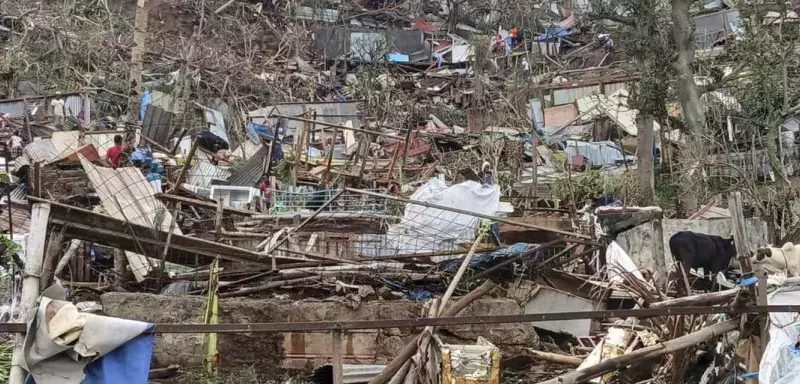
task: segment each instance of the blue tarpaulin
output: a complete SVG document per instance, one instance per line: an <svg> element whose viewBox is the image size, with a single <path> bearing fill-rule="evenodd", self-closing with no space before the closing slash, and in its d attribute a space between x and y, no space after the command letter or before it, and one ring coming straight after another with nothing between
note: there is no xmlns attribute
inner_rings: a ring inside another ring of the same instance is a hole
<svg viewBox="0 0 800 384"><path fill-rule="evenodd" d="M410 59L409 55L405 54L397 53L388 53L387 55L387 59L389 62L404 63L409 63Z"/></svg>
<svg viewBox="0 0 800 384"><path fill-rule="evenodd" d="M264 138L268 140L274 139L274 132L272 128L265 126L261 124L251 122L246 126L248 137L256 144L260 143L260 138Z"/></svg>
<svg viewBox="0 0 800 384"><path fill-rule="evenodd" d="M552 27L547 29L546 33L538 35L538 40L547 40L551 38L564 37L568 36L569 32L565 29L560 27Z"/></svg>
<svg viewBox="0 0 800 384"><path fill-rule="evenodd" d="M476 254L470 259L469 267L473 269L481 268L492 263L495 259L504 258L515 256L536 248L540 245L539 244L525 243L518 243L506 248L492 252ZM458 269L463 261L463 257L458 259L450 260L446 261L443 269L447 271L453 271Z"/></svg>
<svg viewBox="0 0 800 384"><path fill-rule="evenodd" d="M114 384L118 383L147 384L154 343L154 333L146 333L140 335L105 355L85 368L86 377L81 384ZM152 330L152 324L148 330Z"/></svg>

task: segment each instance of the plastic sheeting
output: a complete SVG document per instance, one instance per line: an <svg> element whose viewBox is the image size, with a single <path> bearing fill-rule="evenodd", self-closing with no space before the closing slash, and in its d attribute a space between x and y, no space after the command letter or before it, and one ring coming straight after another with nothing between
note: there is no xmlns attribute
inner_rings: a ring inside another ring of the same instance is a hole
<svg viewBox="0 0 800 384"><path fill-rule="evenodd" d="M800 340L800 315L795 313L772 312L770 316L769 342L762 358L758 376L760 384L800 384L800 352L795 348L795 344ZM768 305L796 305L800 300L800 287L788 287L777 290L768 296Z"/></svg>
<svg viewBox="0 0 800 384"><path fill-rule="evenodd" d="M93 384L130 383L146 383L153 349L153 335L141 335L154 326L147 323L80 312L72 303L66 301L66 291L59 284L50 287L43 293L35 316L29 320L28 327L24 342L24 358L21 364L24 369L30 373L33 379L28 378L27 383L54 384L89 383ZM91 362L93 366L87 367Z"/></svg>
<svg viewBox="0 0 800 384"><path fill-rule="evenodd" d="M597 166L606 165L611 165L628 160L633 160L633 156L625 156L615 143L608 141L593 142L567 141L567 145L565 151L568 155L575 156L579 155L588 159L591 165Z"/></svg>
<svg viewBox="0 0 800 384"><path fill-rule="evenodd" d="M386 248L399 254L418 253L455 250L459 243L468 243L474 241L480 219L472 215L461 214L415 204L407 204L402 221L387 230L387 240ZM485 215L493 215L500 210L500 189L496 186L484 186L474 181L469 181L448 187L441 179L432 179L423 185L410 197L414 200L459 209ZM439 262L453 257L434 257L434 261Z"/></svg>
<svg viewBox="0 0 800 384"><path fill-rule="evenodd" d="M622 283L625 281L622 275L623 272L631 273L636 277L646 283L646 281L636 265L624 250L614 241L606 248L606 261L609 267L609 273L608 277L611 282Z"/></svg>

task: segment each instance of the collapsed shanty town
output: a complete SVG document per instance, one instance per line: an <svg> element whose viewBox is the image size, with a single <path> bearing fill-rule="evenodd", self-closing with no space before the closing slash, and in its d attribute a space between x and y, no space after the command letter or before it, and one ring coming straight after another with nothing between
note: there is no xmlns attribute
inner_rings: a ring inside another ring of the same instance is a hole
<svg viewBox="0 0 800 384"><path fill-rule="evenodd" d="M27 1L0 0L0 140L4 144L0 181L0 287L0 380L12 383L460 383L800 383L800 206L794 184L800 171L800 54L798 2L735 0L527 0L523 1L353 0L348 1L150 0Z"/></svg>

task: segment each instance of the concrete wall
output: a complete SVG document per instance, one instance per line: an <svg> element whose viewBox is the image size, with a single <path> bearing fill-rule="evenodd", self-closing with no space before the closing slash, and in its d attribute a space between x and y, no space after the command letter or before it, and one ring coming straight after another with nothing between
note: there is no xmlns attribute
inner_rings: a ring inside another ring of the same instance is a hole
<svg viewBox="0 0 800 384"><path fill-rule="evenodd" d="M235 299L221 299L220 304L220 323L304 322L342 320L377 320L415 318L424 313L423 303L406 301L378 301L364 302L355 310L348 307L341 301L295 301ZM331 337L329 333L255 333L251 334L219 334L219 347L224 367L244 366L300 368L317 367L327 363L331 355ZM101 298L105 313L111 316L158 323L198 323L202 320L203 297L118 293L106 293ZM346 364L385 364L419 331L411 328L398 329L368 330L348 332L343 342ZM529 323L447 327L445 342L473 343L481 335L505 350L503 356L510 356L513 349L536 347L539 338ZM176 363L186 367L201 365L203 356L202 335L180 334L157 334L153 365L161 367ZM518 304L512 300L484 298L467 307L459 316L511 315L523 313Z"/></svg>
<svg viewBox="0 0 800 384"><path fill-rule="evenodd" d="M676 233L682 231L689 231L725 237L730 237L732 233L731 219L727 218L721 219L699 220L675 219L663 219L663 241L664 253L663 258L653 254L652 245L653 232L651 223L646 223L619 234L616 239L617 243L624 249L636 264L641 268L664 274L674 262L669 247L669 239ZM755 218L746 219L746 233L751 243L757 246L768 244L767 226L763 220Z"/></svg>

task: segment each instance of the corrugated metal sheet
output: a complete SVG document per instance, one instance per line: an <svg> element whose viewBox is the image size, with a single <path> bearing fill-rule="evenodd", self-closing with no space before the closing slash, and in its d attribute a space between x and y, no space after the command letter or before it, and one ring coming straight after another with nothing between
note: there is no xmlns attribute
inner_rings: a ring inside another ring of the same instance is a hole
<svg viewBox="0 0 800 384"><path fill-rule="evenodd" d="M170 130L170 123L174 113L169 112L158 106L152 104L147 106L146 113L142 125L142 134L155 142L164 146L168 145Z"/></svg>
<svg viewBox="0 0 800 384"><path fill-rule="evenodd" d="M70 111L70 115L80 119L82 123L86 124L91 121L91 101L88 97L84 98L83 97L76 95L66 97L65 101L65 105L68 111Z"/></svg>
<svg viewBox="0 0 800 384"><path fill-rule="evenodd" d="M236 186L242 186L253 187L258 181L263 174L264 170L264 161L268 155L269 149L263 145L255 155L250 158L246 163L234 172L232 174L229 179L230 184Z"/></svg>
<svg viewBox="0 0 800 384"><path fill-rule="evenodd" d="M171 95L160 91L151 89L150 91L152 100L152 105L159 107L168 112L173 112L173 99Z"/></svg>
<svg viewBox="0 0 800 384"><path fill-rule="evenodd" d="M157 228L163 231L169 231L172 220L171 214L160 200L154 196L155 191L139 169L131 167L124 167L116 169L96 166L81 156L79 157L88 177L101 200L103 209L110 216L125 219L132 223L152 228ZM157 265L159 260L149 259L141 254L125 251L127 257L137 281L142 282L152 269L150 265ZM174 228L174 233L182 234L179 228Z"/></svg>
<svg viewBox="0 0 800 384"><path fill-rule="evenodd" d="M189 171L187 178L187 183L202 188L210 188L212 180L228 180L232 173L226 169L217 166L206 160L198 159Z"/></svg>
<svg viewBox="0 0 800 384"><path fill-rule="evenodd" d="M553 105L561 105L571 103L581 98L592 95L601 93L601 89L600 85L594 85L592 86L553 90Z"/></svg>
<svg viewBox="0 0 800 384"><path fill-rule="evenodd" d="M27 204L27 196L29 189L26 185L22 184L18 184L16 188L12 190L10 194L11 200L13 203Z"/></svg>
<svg viewBox="0 0 800 384"><path fill-rule="evenodd" d="M41 140L37 140L27 145L23 150L23 154L14 160L14 167L15 171L37 162L42 162L47 163L58 157L59 153L50 139L42 139Z"/></svg>
<svg viewBox="0 0 800 384"><path fill-rule="evenodd" d="M19 117L23 116L24 110L24 103L21 99L16 101L0 101L0 113L9 114L13 117Z"/></svg>
<svg viewBox="0 0 800 384"><path fill-rule="evenodd" d="M11 214L13 222L13 233L16 235L29 233L30 227L30 214L28 210L29 209L18 207L11 208L12 213ZM0 215L0 228L7 233L9 230L9 220L7 211L5 211L6 207L4 207L3 211Z"/></svg>
<svg viewBox="0 0 800 384"><path fill-rule="evenodd" d="M315 8L303 6L297 6L294 11L294 15L296 19L309 20L321 21L323 22L334 23L338 21L339 11L335 9L331 9Z"/></svg>
<svg viewBox="0 0 800 384"><path fill-rule="evenodd" d="M264 118L272 113L291 116L300 116L304 111L304 109L312 114L316 112L318 121L334 124L345 124L348 120L352 122L355 127L361 126L363 122L363 117L358 114L358 103L354 102L321 102L302 104L298 103L290 104L281 104L269 106L248 112L248 116L256 123L261 124L273 125L277 123L277 119L266 119ZM296 121L285 121L287 131L286 135L291 134L304 123Z"/></svg>

